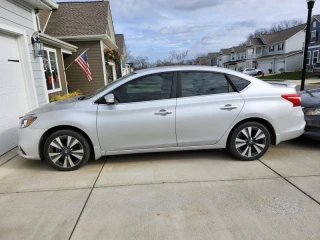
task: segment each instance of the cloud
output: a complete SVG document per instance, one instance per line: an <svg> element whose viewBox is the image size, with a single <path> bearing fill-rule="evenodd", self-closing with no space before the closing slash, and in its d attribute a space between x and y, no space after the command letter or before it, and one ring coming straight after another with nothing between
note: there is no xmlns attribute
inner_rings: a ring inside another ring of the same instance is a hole
<svg viewBox="0 0 320 240"><path fill-rule="evenodd" d="M182 0L110 0L113 22L116 33L122 33L125 35L126 45L134 56L146 56L153 61L159 59L168 57L170 51L174 50L179 51L189 50L189 57L194 57L201 53L205 53L218 51L222 48L229 48L237 45L245 40L247 35L257 29L270 27L273 23L294 18L303 19L307 19L307 6L305 1L291 0ZM320 13L320 2L316 1L314 11L315 15Z"/></svg>
<svg viewBox="0 0 320 240"><path fill-rule="evenodd" d="M192 11L201 9L215 6L219 4L222 0L204 0L192 1L188 0L190 1L185 1L175 4L174 7L175 10Z"/></svg>

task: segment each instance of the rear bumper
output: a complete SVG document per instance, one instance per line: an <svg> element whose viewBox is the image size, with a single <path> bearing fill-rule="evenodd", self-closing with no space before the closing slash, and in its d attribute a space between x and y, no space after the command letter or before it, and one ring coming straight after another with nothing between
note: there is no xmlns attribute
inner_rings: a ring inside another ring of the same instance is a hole
<svg viewBox="0 0 320 240"><path fill-rule="evenodd" d="M276 144L278 144L281 142L299 137L300 136L304 133L304 131L306 123L304 117L303 110L299 107L294 107L290 115L286 118L281 119L277 119L274 126L276 131L276 135L277 139L276 140Z"/></svg>

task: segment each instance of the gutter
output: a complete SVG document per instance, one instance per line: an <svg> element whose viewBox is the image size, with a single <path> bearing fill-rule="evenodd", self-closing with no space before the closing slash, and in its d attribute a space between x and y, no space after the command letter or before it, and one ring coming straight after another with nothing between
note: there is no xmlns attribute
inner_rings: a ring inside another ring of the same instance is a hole
<svg viewBox="0 0 320 240"><path fill-rule="evenodd" d="M45 43L56 47L61 48L68 50L72 52L76 52L78 48L78 47L63 41L56 38L43 33L39 33L40 40Z"/></svg>
<svg viewBox="0 0 320 240"><path fill-rule="evenodd" d="M51 0L36 0L39 2L51 8L52 9L58 9L58 5L55 1Z"/></svg>
<svg viewBox="0 0 320 240"><path fill-rule="evenodd" d="M55 37L57 38L66 41L84 41L101 40L106 40L113 48L118 49L117 44L113 42L107 34L102 34L100 35L88 35L70 36L65 36Z"/></svg>

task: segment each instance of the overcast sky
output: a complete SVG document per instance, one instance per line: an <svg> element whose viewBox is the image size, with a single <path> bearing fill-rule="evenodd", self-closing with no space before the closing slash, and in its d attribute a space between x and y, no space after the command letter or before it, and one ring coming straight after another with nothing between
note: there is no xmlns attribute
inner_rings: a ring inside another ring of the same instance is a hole
<svg viewBox="0 0 320 240"><path fill-rule="evenodd" d="M274 23L282 20L297 19L306 20L307 16L307 7L306 0L110 0L115 32L124 34L128 51L134 56L146 56L152 61L168 57L170 51L174 50L178 52L189 50L189 58L197 56L199 54L218 51L222 48L229 48L243 42L248 34L259 28L268 28ZM320 14L320 0L315 5L313 13ZM57 0L57 2L68 1L73 0Z"/></svg>

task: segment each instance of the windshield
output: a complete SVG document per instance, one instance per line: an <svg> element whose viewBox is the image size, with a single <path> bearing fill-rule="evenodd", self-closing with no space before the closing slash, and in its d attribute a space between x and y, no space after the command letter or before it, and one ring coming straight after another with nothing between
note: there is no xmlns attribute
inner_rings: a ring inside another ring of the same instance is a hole
<svg viewBox="0 0 320 240"><path fill-rule="evenodd" d="M129 74L117 79L117 80L114 81L101 88L97 90L91 94L84 96L86 97L81 99L81 100L85 99L89 99L97 95L105 90L109 88L115 84L122 81L131 76L135 74L135 72L133 72Z"/></svg>

